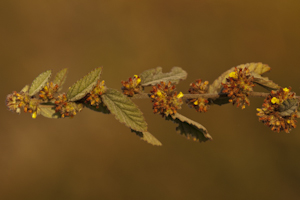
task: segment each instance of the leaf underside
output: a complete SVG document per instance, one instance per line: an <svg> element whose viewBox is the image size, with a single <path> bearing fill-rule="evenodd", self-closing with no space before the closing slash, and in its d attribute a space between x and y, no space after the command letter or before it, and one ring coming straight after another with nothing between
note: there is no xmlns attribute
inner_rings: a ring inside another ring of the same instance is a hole
<svg viewBox="0 0 300 200"><path fill-rule="evenodd" d="M69 101L76 101L82 98L93 89L93 88L97 83L97 82L100 78L101 73L102 71L102 67L98 67L85 76L70 87L67 94L67 97Z"/></svg>
<svg viewBox="0 0 300 200"><path fill-rule="evenodd" d="M136 135L140 137L140 139L145 141L149 143L150 144L157 146L162 146L162 143L157 139L150 133L146 131L147 132L140 132L132 130L131 131L136 133Z"/></svg>
<svg viewBox="0 0 300 200"><path fill-rule="evenodd" d="M98 109L96 106L93 106L87 103L83 103L84 106L92 110L97 112L101 112L105 114L110 114L110 112L106 106L102 103L103 104L98 105Z"/></svg>
<svg viewBox="0 0 300 200"><path fill-rule="evenodd" d="M208 93L220 93L220 92L222 89L222 84L220 83L225 83L227 78L229 77L229 74L235 70L235 67L232 67L232 68L228 70L223 73L209 86ZM250 63L238 65L237 68L242 68L242 69L246 67L248 68L250 72L253 72L259 75L263 74L271 70L271 69L268 65L258 62L260 63Z"/></svg>
<svg viewBox="0 0 300 200"><path fill-rule="evenodd" d="M117 90L109 88L106 91L102 96L102 99L104 103L110 111L114 115L116 119L123 123L128 127L134 130L138 131L143 132L147 131L147 124L145 121L142 113L136 105L126 96Z"/></svg>
<svg viewBox="0 0 300 200"><path fill-rule="evenodd" d="M154 69L147 70L140 74L139 76L141 79L141 85L144 86L148 86L155 85L163 81L164 82L169 82L169 81L173 83L179 83L180 80L182 80L186 79L188 73L181 68L179 67L173 67L171 70L171 72L165 73L162 72L162 68L160 67L158 67Z"/></svg>
<svg viewBox="0 0 300 200"><path fill-rule="evenodd" d="M220 105L220 106L231 102L229 102L230 98L231 97L224 96L222 96L216 99L214 99L212 100L213 104Z"/></svg>
<svg viewBox="0 0 300 200"><path fill-rule="evenodd" d="M31 85L29 89L29 95L32 96L38 93L46 84L48 82L51 75L51 70L47 70L49 71L46 71L38 75L34 80Z"/></svg>
<svg viewBox="0 0 300 200"><path fill-rule="evenodd" d="M58 92L61 91L62 87L63 84L65 83L67 75L67 70L69 69L65 68L63 69L57 73L54 79L53 83L58 85L59 87Z"/></svg>
<svg viewBox="0 0 300 200"><path fill-rule="evenodd" d="M178 125L176 128L176 129L179 133L187 138L187 139L191 139L195 141L204 142L208 140L212 140L212 138L205 127L198 123L178 113L174 114L176 115L169 116L165 119L172 121Z"/></svg>
<svg viewBox="0 0 300 200"><path fill-rule="evenodd" d="M279 107L279 114L284 117L285 116L291 116L291 114L295 112L298 109L299 105L299 100L297 99L288 99L284 101L283 102Z"/></svg>

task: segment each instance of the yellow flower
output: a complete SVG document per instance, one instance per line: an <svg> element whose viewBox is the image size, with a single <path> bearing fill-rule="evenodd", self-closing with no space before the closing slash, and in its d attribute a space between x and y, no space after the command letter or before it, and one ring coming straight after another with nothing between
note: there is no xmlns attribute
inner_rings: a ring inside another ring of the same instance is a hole
<svg viewBox="0 0 300 200"><path fill-rule="evenodd" d="M137 82L137 86L141 81L141 78L138 78L136 82Z"/></svg>
<svg viewBox="0 0 300 200"><path fill-rule="evenodd" d="M37 112L33 112L32 114L32 118L35 119L37 116Z"/></svg>
<svg viewBox="0 0 300 200"><path fill-rule="evenodd" d="M158 90L156 94L159 96L162 96L162 94L160 90Z"/></svg>
<svg viewBox="0 0 300 200"><path fill-rule="evenodd" d="M229 75L229 77L237 79L238 77L237 78L237 73L235 72L231 72Z"/></svg>
<svg viewBox="0 0 300 200"><path fill-rule="evenodd" d="M274 97L271 99L271 102L274 104L279 104L279 102L280 102L278 98Z"/></svg>
<svg viewBox="0 0 300 200"><path fill-rule="evenodd" d="M137 86L141 81L141 77L140 79L138 75L134 75L134 76L136 79Z"/></svg>
<svg viewBox="0 0 300 200"><path fill-rule="evenodd" d="M199 103L199 101L197 99L194 103L194 105L198 105Z"/></svg>
<svg viewBox="0 0 300 200"><path fill-rule="evenodd" d="M291 91L287 88L284 88L283 91L287 93Z"/></svg>
<svg viewBox="0 0 300 200"><path fill-rule="evenodd" d="M183 97L184 96L182 92L180 92L177 96L178 99Z"/></svg>

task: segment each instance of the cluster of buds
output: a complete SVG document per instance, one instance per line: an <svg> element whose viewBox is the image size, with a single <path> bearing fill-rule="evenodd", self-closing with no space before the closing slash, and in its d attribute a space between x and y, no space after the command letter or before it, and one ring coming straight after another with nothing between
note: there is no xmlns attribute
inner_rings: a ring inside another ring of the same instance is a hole
<svg viewBox="0 0 300 200"><path fill-rule="evenodd" d="M131 77L127 80L129 81L121 81L122 85L123 85L122 88L121 88L124 94L131 97L135 94L141 93L140 92L140 91L142 88L141 83L140 85L141 81L141 78L137 75L133 75L135 76L131 78Z"/></svg>
<svg viewBox="0 0 300 200"><path fill-rule="evenodd" d="M244 109L246 104L249 106L250 105L250 101L248 97L251 91L252 93L253 89L253 85L254 87L253 80L254 80L253 76L251 76L249 69L245 67L246 68L235 68L235 70L229 74L229 76L224 84L222 82L223 88L222 93L225 93L230 98L229 102L233 103L233 105L237 104L237 107L241 106L242 109Z"/></svg>
<svg viewBox="0 0 300 200"><path fill-rule="evenodd" d="M71 102L68 101L66 94L61 94L63 95L58 96L55 102L55 111L60 114L62 118L67 117L72 117L74 116L83 109L83 104L79 103Z"/></svg>
<svg viewBox="0 0 300 200"><path fill-rule="evenodd" d="M54 98L54 94L57 93L59 86L57 84L53 84L53 82L49 82L51 83L47 83L46 86L43 87L42 90L39 91L39 98L43 99L44 101L48 101Z"/></svg>
<svg viewBox="0 0 300 200"><path fill-rule="evenodd" d="M209 103L208 99L200 97L199 98L187 99L186 102L190 107L195 108L197 112L207 112L207 111L209 108ZM190 84L189 93L192 94L202 94L207 93L208 87L208 83L210 82L206 81L202 82L202 81L200 78L193 83Z"/></svg>
<svg viewBox="0 0 300 200"><path fill-rule="evenodd" d="M182 103L182 99L183 95L181 91L178 95L176 90L175 92L175 85L172 85L171 81L167 84L164 82L160 82L162 83L155 85L157 86L153 86L151 91L150 92L152 93L150 97L151 97L151 101L153 102L153 107L154 113L160 113L163 117L165 116L172 115L176 113L179 108L180 110Z"/></svg>
<svg viewBox="0 0 300 200"><path fill-rule="evenodd" d="M106 88L104 79L103 81L98 80L97 84L90 93L88 93L85 97L84 102L96 107L97 108L99 108L99 105L102 103L101 96L104 92L105 94Z"/></svg>
<svg viewBox="0 0 300 200"><path fill-rule="evenodd" d="M272 128L270 129L277 132L284 131L288 134L291 130L291 129L296 127L297 112L298 104L298 100L295 99L295 93L291 92L291 88L281 88L277 91L272 91L269 95L264 101L262 108L257 108L258 114L257 112L257 116L259 116L259 121L261 121L266 125ZM283 115L281 111L282 111L282 108L286 101L297 101L297 106L288 114L290 115Z"/></svg>
<svg viewBox="0 0 300 200"><path fill-rule="evenodd" d="M27 93L20 91L22 92L18 93L15 91L13 93L8 95L6 99L6 105L10 111L11 111L15 112L19 114L21 113L21 109L23 109L23 110L26 114L27 112L32 113L32 118L36 118L39 113L40 115L39 103L40 105L40 100L35 98L31 98Z"/></svg>

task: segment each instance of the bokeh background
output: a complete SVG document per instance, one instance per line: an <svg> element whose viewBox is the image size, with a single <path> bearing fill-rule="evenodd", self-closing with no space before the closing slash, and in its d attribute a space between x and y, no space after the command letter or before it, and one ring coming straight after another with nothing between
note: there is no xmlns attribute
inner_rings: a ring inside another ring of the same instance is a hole
<svg viewBox="0 0 300 200"><path fill-rule="evenodd" d="M199 143L188 140L175 132L176 125L152 113L150 100L134 100L143 112L149 126L149 131L163 143L162 147L152 146L141 140L111 116L85 109L73 119L50 120L41 116L33 120L29 114L18 115L7 110L4 103L6 95L31 83L34 78L43 71L50 69L55 73L66 66L69 71L64 91L77 80L96 67L104 66L102 76L109 87L120 89L120 81L151 68L161 66L166 73L174 66L180 66L188 72L188 78L178 85L178 90L187 92L190 83L199 78L212 82L215 78L228 69L239 64L251 62L263 62L273 67L268 77L282 86L291 86L296 93L300 93L299 86L300 20L300 2L295 0L277 1L194 0L177 1L148 0L82 1L77 0L67 1L24 1L4 0L0 1L0 70L0 97L2 101L0 116L0 199L186 199L300 199L300 129L293 130L290 134L282 133L275 133L258 121L255 109L262 104L262 99L252 98L251 105L244 110L238 109L229 104L224 106L213 106L206 114L200 114L184 105L181 113L204 125L215 140L204 143Z"/></svg>

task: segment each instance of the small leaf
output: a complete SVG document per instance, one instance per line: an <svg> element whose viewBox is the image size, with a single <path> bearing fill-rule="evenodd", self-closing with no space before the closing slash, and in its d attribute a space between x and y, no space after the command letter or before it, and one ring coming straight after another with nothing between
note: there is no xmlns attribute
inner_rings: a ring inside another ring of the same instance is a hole
<svg viewBox="0 0 300 200"><path fill-rule="evenodd" d="M173 83L177 83L181 80L182 80L186 79L188 73L181 68L179 67L173 67L169 73L163 73L161 67L156 67L158 68L148 70L143 72L139 76L141 79L141 84L142 86L146 86L155 85L163 81L163 82L167 82L171 81Z"/></svg>
<svg viewBox="0 0 300 200"><path fill-rule="evenodd" d="M180 134L184 136L188 139L192 139L195 141L204 142L208 140L212 140L212 138L205 127L198 123L178 113L174 114L176 115L169 116L165 119L169 120L173 121L173 122L178 124L178 128L177 126L176 129Z"/></svg>
<svg viewBox="0 0 300 200"><path fill-rule="evenodd" d="M141 138L141 140L143 140L149 143L150 144L157 146L162 146L162 143L157 139L150 133L146 131L144 132L139 132L131 129L131 131L137 133L135 134Z"/></svg>
<svg viewBox="0 0 300 200"><path fill-rule="evenodd" d="M56 119L60 118L60 114L55 112L55 106L46 105L42 105L38 108L40 108L40 114L45 117L49 118Z"/></svg>
<svg viewBox="0 0 300 200"><path fill-rule="evenodd" d="M82 98L93 89L93 88L97 83L97 82L100 78L101 73L102 71L102 67L99 67L97 68L89 73L89 74L85 76L70 87L68 93L67 92L67 97L69 101L76 101Z"/></svg>
<svg viewBox="0 0 300 200"><path fill-rule="evenodd" d="M272 81L267 77L263 77L260 75L254 72L251 73L254 78L254 83L255 83L268 90L269 91L273 90L277 90L280 89L280 86Z"/></svg>
<svg viewBox="0 0 300 200"><path fill-rule="evenodd" d="M221 105L220 106L231 102L229 102L230 97L227 97L227 95L225 96L220 96L219 98L210 100L214 103L213 104Z"/></svg>
<svg viewBox="0 0 300 200"><path fill-rule="evenodd" d="M29 91L29 95L32 96L39 92L46 84L48 82L51 75L51 70L47 70L49 71L46 71L42 73L35 78L30 87Z"/></svg>
<svg viewBox="0 0 300 200"><path fill-rule="evenodd" d="M84 105L85 106L90 109L97 112L101 112L105 114L110 114L110 112L106 106L102 103L103 104L98 105L98 109L96 106L93 106L87 103L83 103Z"/></svg>
<svg viewBox="0 0 300 200"><path fill-rule="evenodd" d="M120 92L114 89L107 89L105 93L101 96L104 103L105 104L112 114L114 114L116 119L123 123L128 127L134 130L142 132L147 131L147 124L144 119L142 112L139 109L128 97L124 95Z"/></svg>
<svg viewBox="0 0 300 200"><path fill-rule="evenodd" d="M291 114L295 112L298 109L299 105L299 100L297 99L288 99L284 101L283 102L279 107L279 115L280 115L284 117L285 116L291 116Z"/></svg>
<svg viewBox="0 0 300 200"><path fill-rule="evenodd" d="M209 86L208 93L220 93L220 92L222 89L222 84L220 83L225 83L227 78L229 77L229 74L235 70L235 67L232 67L232 68L223 73ZM237 68L242 68L242 69L246 67L248 68L250 72L253 72L260 75L266 72L270 71L271 68L268 65L260 63L250 63L238 65Z"/></svg>
<svg viewBox="0 0 300 200"><path fill-rule="evenodd" d="M59 87L58 91L60 91L62 89L62 85L65 83L67 75L67 70L69 69L65 68L63 69L57 73L54 79L53 83L58 85Z"/></svg>
<svg viewBox="0 0 300 200"><path fill-rule="evenodd" d="M29 85L27 85L20 91L24 93L28 92L29 88Z"/></svg>

